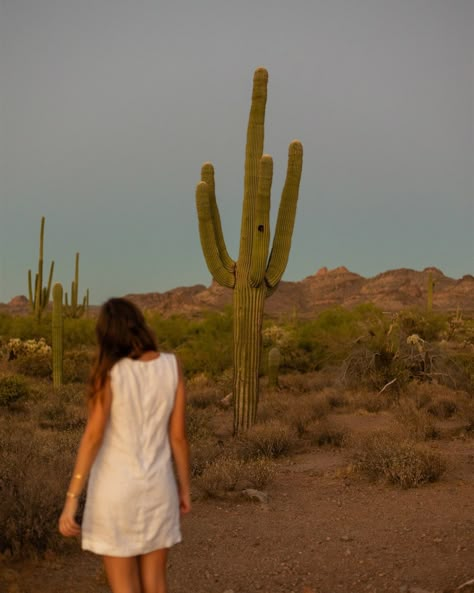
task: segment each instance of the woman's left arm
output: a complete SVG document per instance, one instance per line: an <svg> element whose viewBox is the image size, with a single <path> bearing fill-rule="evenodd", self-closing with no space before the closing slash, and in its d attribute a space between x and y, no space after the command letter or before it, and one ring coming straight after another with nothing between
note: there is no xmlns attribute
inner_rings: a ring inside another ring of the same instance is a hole
<svg viewBox="0 0 474 593"><path fill-rule="evenodd" d="M78 500L98 451L101 445L110 414L112 395L109 378L106 383L95 396L93 402L90 406L88 420L80 444L73 473L66 496L64 507L59 520L59 531L64 536L75 536L80 534L80 527L75 518L78 506Z"/></svg>

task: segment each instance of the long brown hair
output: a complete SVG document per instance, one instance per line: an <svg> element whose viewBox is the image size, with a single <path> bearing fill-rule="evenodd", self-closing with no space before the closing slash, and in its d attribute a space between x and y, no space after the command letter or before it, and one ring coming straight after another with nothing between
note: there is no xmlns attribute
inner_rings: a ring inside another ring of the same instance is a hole
<svg viewBox="0 0 474 593"><path fill-rule="evenodd" d="M123 298L111 298L102 305L95 328L98 349L89 380L88 395L89 402L93 401L95 395L104 387L109 373L116 362L125 357L138 359L145 351L158 351L157 341L152 331L147 325L143 314L138 307L131 302Z"/></svg>

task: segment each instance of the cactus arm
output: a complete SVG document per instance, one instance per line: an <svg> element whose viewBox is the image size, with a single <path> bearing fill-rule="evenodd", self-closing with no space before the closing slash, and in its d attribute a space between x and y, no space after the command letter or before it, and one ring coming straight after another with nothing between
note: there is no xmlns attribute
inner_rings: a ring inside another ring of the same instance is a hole
<svg viewBox="0 0 474 593"><path fill-rule="evenodd" d="M270 237L270 225L269 218L271 189L273 170L273 161L270 155L263 155L260 161L258 176L258 186L257 197L255 207L255 217L253 227L252 250L252 256L250 266L250 274L249 279L251 287L257 287L263 282L268 254Z"/></svg>
<svg viewBox="0 0 474 593"><path fill-rule="evenodd" d="M51 262L47 288L45 288L45 292L44 296L43 307L44 308L48 305L50 298L51 293L52 281L54 269L54 261Z"/></svg>
<svg viewBox="0 0 474 593"><path fill-rule="evenodd" d="M285 184L282 193L280 204L272 247L265 277L266 283L270 290L275 288L278 284L285 270L288 259L294 225L298 195L302 169L303 153L302 144L296 140L290 144L289 150L287 174Z"/></svg>
<svg viewBox="0 0 474 593"><path fill-rule="evenodd" d="M217 282L223 286L233 288L235 284L235 273L227 270L222 259L222 253L220 252L216 233L216 227L212 209L209 197L209 190L207 184L201 181L197 186L196 191L196 203L198 216L200 240L203 252L209 271Z"/></svg>
<svg viewBox="0 0 474 593"><path fill-rule="evenodd" d="M34 312L34 301L32 285L32 273L30 268L28 271L28 286L29 302L31 311Z"/></svg>
<svg viewBox="0 0 474 593"><path fill-rule="evenodd" d="M268 72L263 68L259 68L254 72L251 106L248 123L245 164L244 187L240 245L239 250L239 263L244 271L249 268L252 256L252 242L258 179L258 170L261 157L263 153L264 137L264 124L267 95Z"/></svg>
<svg viewBox="0 0 474 593"><path fill-rule="evenodd" d="M207 184L208 188L208 192L209 206L213 223L217 246L220 256L223 265L227 271L233 273L235 268L235 263L228 253L223 235L220 216L217 203L215 191L214 168L212 164L208 162L203 164L201 171L201 180Z"/></svg>

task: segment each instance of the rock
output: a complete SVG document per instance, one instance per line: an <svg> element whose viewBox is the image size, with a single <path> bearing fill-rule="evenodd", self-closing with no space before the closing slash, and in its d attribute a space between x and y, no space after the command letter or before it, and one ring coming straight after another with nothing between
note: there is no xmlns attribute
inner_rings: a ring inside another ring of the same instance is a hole
<svg viewBox="0 0 474 593"><path fill-rule="evenodd" d="M227 408L231 406L232 400L232 392L231 392L222 399L220 401L221 406L225 408Z"/></svg>
<svg viewBox="0 0 474 593"><path fill-rule="evenodd" d="M252 500L256 500L260 502L265 504L268 503L268 493L254 489L248 488L249 489L242 490L242 494L248 498Z"/></svg>

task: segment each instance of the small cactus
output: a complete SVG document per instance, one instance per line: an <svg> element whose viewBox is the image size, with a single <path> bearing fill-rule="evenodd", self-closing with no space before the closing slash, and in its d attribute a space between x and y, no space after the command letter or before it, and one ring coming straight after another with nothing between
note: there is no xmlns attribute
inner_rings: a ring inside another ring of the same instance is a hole
<svg viewBox="0 0 474 593"><path fill-rule="evenodd" d="M55 389L61 386L63 381L63 308L62 304L63 296L63 289L61 283L56 283L53 288L53 302L52 325L52 362L53 386Z"/></svg>
<svg viewBox="0 0 474 593"><path fill-rule="evenodd" d="M281 355L280 351L276 346L270 349L268 356L268 386L272 388L278 388L279 386L278 375L279 377L279 370L281 362Z"/></svg>

